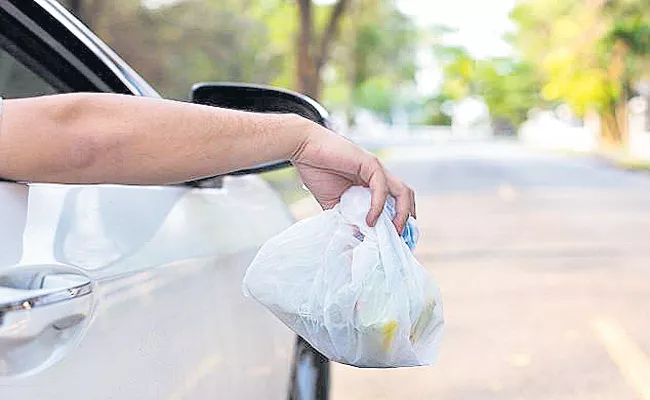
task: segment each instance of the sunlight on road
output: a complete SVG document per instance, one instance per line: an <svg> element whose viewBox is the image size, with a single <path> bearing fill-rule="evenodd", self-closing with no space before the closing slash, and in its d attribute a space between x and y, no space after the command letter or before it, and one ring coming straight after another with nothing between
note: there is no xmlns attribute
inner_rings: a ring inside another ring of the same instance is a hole
<svg viewBox="0 0 650 400"><path fill-rule="evenodd" d="M201 381L210 376L210 374L214 373L216 369L222 360L218 355L212 354L200 362L196 367L186 378L181 386L171 392L168 398L171 400L177 400L191 398L193 393Z"/></svg>
<svg viewBox="0 0 650 400"><path fill-rule="evenodd" d="M517 192L513 186L509 183L508 182L504 182L499 185L497 192L499 198L505 202L510 202L514 201L517 196Z"/></svg>
<svg viewBox="0 0 650 400"><path fill-rule="evenodd" d="M639 346L616 320L604 318L599 318L592 323L592 327L596 333L599 340L605 348L612 360L617 366L621 373L628 383L637 393L640 400L650 400L650 359L642 350Z"/></svg>

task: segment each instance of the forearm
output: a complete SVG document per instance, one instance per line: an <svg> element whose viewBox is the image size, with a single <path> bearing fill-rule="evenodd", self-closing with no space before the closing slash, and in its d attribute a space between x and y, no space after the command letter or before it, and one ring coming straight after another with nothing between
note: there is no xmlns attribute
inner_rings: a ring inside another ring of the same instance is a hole
<svg viewBox="0 0 650 400"><path fill-rule="evenodd" d="M220 174L261 163L290 157L300 147L310 123L296 116L249 113L170 101L101 94L73 94L22 100L5 101L4 113L0 127L0 176L8 179L45 182L158 184L176 182Z"/></svg>

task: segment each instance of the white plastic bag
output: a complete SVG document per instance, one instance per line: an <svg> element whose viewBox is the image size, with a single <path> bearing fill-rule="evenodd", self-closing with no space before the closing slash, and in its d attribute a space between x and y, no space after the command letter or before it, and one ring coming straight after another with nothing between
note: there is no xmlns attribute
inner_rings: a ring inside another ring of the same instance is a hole
<svg viewBox="0 0 650 400"><path fill-rule="evenodd" d="M343 196L339 205L314 217L298 222L265 243L251 264L244 279L244 292L264 305L293 330L331 360L360 367L395 367L429 365L436 360L442 332L443 318L441 297L437 286L415 259L406 243L398 234L391 220L392 203L385 207L375 227L368 227L365 220L370 204L370 190L359 187L352 187ZM410 229L414 229L414 221L410 220Z"/></svg>

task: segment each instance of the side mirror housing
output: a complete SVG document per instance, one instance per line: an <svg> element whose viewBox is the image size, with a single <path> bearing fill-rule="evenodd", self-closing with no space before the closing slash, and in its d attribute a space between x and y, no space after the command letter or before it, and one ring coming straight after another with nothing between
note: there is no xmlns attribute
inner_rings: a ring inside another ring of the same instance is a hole
<svg viewBox="0 0 650 400"><path fill-rule="evenodd" d="M191 101L194 103L224 108L235 109L245 111L265 113L293 113L313 121L329 129L328 113L319 103L308 97L292 91L262 85L224 82L216 82L214 83L198 83L193 86L191 92ZM272 162L229 173L228 175L254 174L286 167L291 164L286 160L278 160Z"/></svg>

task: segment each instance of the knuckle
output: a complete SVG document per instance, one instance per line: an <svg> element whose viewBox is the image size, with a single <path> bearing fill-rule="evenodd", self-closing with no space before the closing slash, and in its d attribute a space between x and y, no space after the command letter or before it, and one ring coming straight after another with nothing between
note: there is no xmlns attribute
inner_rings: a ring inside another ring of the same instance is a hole
<svg viewBox="0 0 650 400"><path fill-rule="evenodd" d="M382 169L382 165L380 161L375 155L371 155L370 158L370 163L373 167L374 168Z"/></svg>

